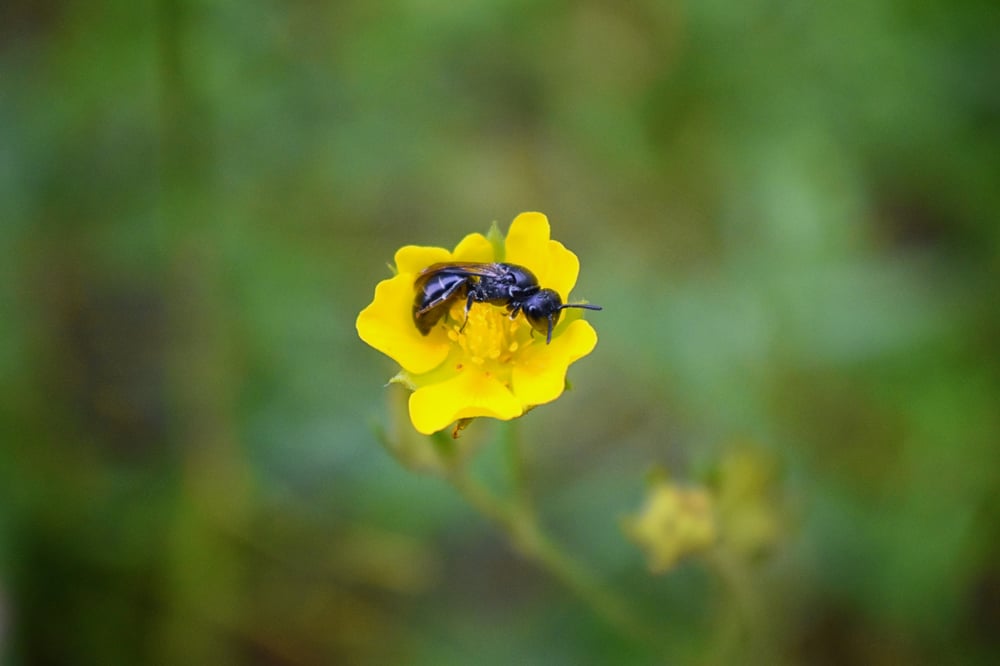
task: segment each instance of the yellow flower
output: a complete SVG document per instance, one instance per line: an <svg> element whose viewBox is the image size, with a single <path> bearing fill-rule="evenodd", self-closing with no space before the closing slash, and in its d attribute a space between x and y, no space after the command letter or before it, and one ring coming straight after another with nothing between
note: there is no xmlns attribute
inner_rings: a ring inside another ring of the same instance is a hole
<svg viewBox="0 0 1000 666"><path fill-rule="evenodd" d="M553 401L563 393L568 365L590 353L598 341L595 330L581 318L580 310L565 310L547 345L545 335L534 332L522 313L512 320L503 306L476 302L465 317L465 299L455 298L448 313L424 336L413 322L414 282L422 270L439 262L504 262L527 267L537 278L541 286L555 290L566 304L579 272L579 259L559 242L551 240L548 219L539 212L522 213L513 222L503 243L495 243L480 233L468 234L452 251L437 247L405 246L395 254L395 276L377 284L373 302L359 314L356 325L360 339L398 362L402 370L391 380L410 387L409 414L415 429L424 434L437 432L460 420L483 416L506 420L519 417L532 407Z"/></svg>
<svg viewBox="0 0 1000 666"><path fill-rule="evenodd" d="M650 570L654 573L666 572L685 556L705 551L716 542L717 532L711 497L706 490L699 488L683 488L666 481L659 481L651 489L644 508L636 515L624 519L623 526L626 535L647 553Z"/></svg>

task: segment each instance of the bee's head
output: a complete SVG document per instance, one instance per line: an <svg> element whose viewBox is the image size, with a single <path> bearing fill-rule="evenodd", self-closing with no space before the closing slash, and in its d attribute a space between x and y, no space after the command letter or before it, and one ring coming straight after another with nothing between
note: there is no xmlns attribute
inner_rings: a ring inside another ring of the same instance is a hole
<svg viewBox="0 0 1000 666"><path fill-rule="evenodd" d="M521 308L527 320L534 330L546 334L546 344L550 344L553 330L558 323L562 309L574 307L592 310L602 310L600 306L585 304L563 304L558 293L551 289L542 289L526 299Z"/></svg>

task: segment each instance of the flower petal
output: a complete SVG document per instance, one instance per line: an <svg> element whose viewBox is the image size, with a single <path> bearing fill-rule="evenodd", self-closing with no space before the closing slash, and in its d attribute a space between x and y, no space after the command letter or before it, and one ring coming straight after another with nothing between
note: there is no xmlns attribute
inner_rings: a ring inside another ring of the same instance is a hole
<svg viewBox="0 0 1000 666"><path fill-rule="evenodd" d="M409 401L410 418L415 428L423 434L431 434L441 430L459 419L483 416L506 420L520 416L523 412L520 401L497 379L488 373L474 369L468 369L449 380L421 388L411 394Z"/></svg>
<svg viewBox="0 0 1000 666"><path fill-rule="evenodd" d="M580 319L570 323L549 345L535 344L524 350L513 367L511 384L513 392L525 407L543 404L558 398L564 390L566 373L570 364L588 354L593 350L597 342L596 332L588 322Z"/></svg>
<svg viewBox="0 0 1000 666"><path fill-rule="evenodd" d="M550 240L550 227L546 216L540 213L530 212L519 214L512 223L506 239L506 254L505 261L527 267L534 273L543 287L553 289L559 293L563 301L567 300L579 274L579 261L575 254L556 241Z"/></svg>
<svg viewBox="0 0 1000 666"><path fill-rule="evenodd" d="M479 233L474 233L468 235L457 245L452 253L451 261L466 262L481 262L486 263L495 261L493 246L489 240L483 235Z"/></svg>
<svg viewBox="0 0 1000 666"><path fill-rule="evenodd" d="M396 251L395 260L396 269L400 275L407 273L411 274L411 286L415 275L425 268L435 263L451 261L451 254L443 248L428 246L407 245Z"/></svg>
<svg viewBox="0 0 1000 666"><path fill-rule="evenodd" d="M412 272L406 272L380 282L376 287L374 300L359 315L356 321L356 328L361 339L374 348L389 356L407 371L418 374L430 371L444 361L448 354L450 344L446 336L440 335L422 336L413 323L412 314L414 295ZM397 255L397 262L402 252L408 248L403 248Z"/></svg>
<svg viewBox="0 0 1000 666"><path fill-rule="evenodd" d="M568 301L570 292L574 287L578 277L580 265L578 257L558 241L548 241L548 271L541 286L552 289L559 293L564 303Z"/></svg>
<svg viewBox="0 0 1000 666"><path fill-rule="evenodd" d="M550 237L550 227L547 218L544 214L535 212L526 212L518 215L511 224L506 238L505 251L505 261L527 267L542 281L543 277L548 271L548 245Z"/></svg>

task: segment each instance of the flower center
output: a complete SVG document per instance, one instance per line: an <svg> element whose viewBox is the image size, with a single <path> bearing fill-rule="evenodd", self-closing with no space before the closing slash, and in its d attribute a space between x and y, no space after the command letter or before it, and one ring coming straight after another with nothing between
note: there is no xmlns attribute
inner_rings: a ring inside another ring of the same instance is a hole
<svg viewBox="0 0 1000 666"><path fill-rule="evenodd" d="M516 351L528 342L524 319L520 316L512 320L503 308L485 303L474 303L466 319L464 302L457 302L450 310L448 336L452 341L457 343L471 362L480 365L491 362L503 365L508 363Z"/></svg>

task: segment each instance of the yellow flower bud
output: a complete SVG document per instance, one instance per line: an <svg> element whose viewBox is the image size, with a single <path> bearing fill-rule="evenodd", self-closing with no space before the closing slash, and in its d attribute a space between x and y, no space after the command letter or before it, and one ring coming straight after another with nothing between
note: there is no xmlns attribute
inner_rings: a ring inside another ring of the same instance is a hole
<svg viewBox="0 0 1000 666"><path fill-rule="evenodd" d="M688 555L704 551L712 546L716 539L716 527L711 497L705 490L698 488L681 488L667 481L659 481L652 486L644 507L637 515L626 518L623 522L623 528L627 536L647 553L650 570L655 573L663 573L674 567L679 560Z"/></svg>

